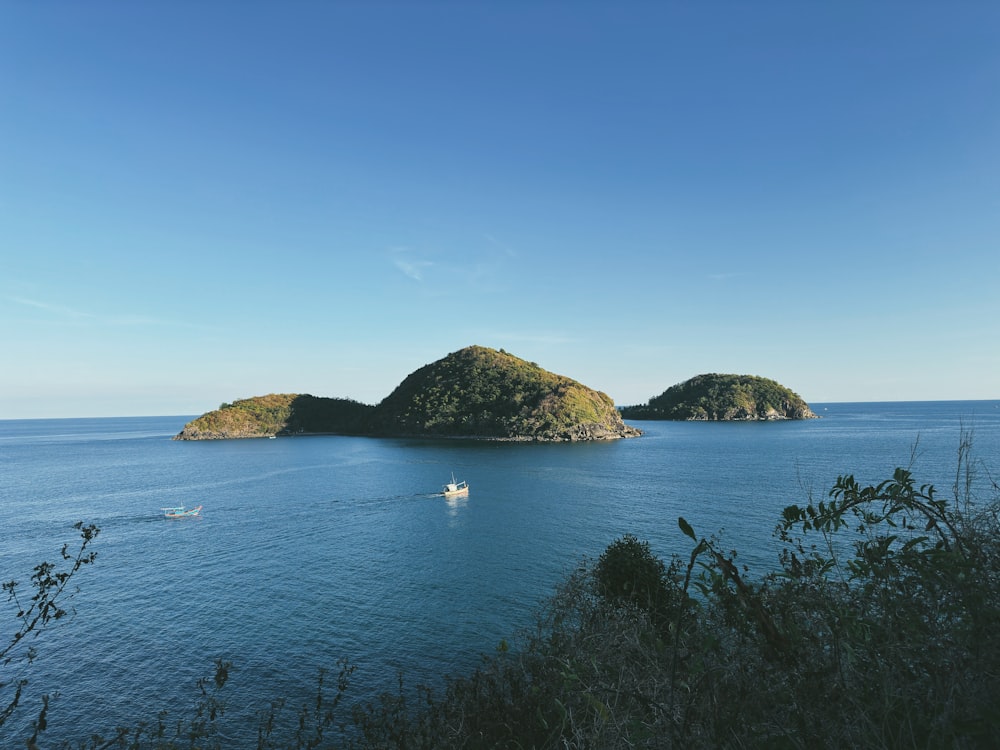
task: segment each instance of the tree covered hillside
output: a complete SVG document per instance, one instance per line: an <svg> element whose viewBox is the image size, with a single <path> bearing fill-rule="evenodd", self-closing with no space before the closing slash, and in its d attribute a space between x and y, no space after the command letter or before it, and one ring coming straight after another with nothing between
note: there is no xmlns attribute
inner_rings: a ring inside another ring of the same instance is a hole
<svg viewBox="0 0 1000 750"><path fill-rule="evenodd" d="M331 432L345 434L363 434L367 429L367 418L373 407L347 399L315 397L307 394L270 394L222 404L219 409L207 413L187 424L175 439L192 440L264 437L286 434Z"/></svg>
<svg viewBox="0 0 1000 750"><path fill-rule="evenodd" d="M600 439L630 436L639 432L624 425L610 397L564 376L554 374L504 351L473 345L412 372L377 408L378 431L403 434L551 440Z"/></svg>
<svg viewBox="0 0 1000 750"><path fill-rule="evenodd" d="M176 439L198 440L324 433L393 436L453 436L521 440L600 440L639 435L639 431L624 424L610 397L566 377L557 375L507 353L479 346L472 346L453 353L412 373L376 407L345 399L335 399L293 394L273 394L226 403L186 425Z"/></svg>
<svg viewBox="0 0 1000 750"><path fill-rule="evenodd" d="M673 386L643 406L626 407L621 410L625 418L642 419L717 421L807 419L816 417L804 400L794 392L773 380L757 376L725 374L702 374Z"/></svg>

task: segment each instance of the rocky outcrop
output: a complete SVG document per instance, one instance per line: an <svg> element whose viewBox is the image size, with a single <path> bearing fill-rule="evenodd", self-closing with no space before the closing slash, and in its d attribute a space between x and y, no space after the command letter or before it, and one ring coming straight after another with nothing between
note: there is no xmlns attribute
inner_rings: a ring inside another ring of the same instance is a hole
<svg viewBox="0 0 1000 750"><path fill-rule="evenodd" d="M640 436L643 432L637 428L627 425L623 421L611 427L601 424L580 424L566 430L561 434L555 435L553 439L559 440L576 441L608 440Z"/></svg>

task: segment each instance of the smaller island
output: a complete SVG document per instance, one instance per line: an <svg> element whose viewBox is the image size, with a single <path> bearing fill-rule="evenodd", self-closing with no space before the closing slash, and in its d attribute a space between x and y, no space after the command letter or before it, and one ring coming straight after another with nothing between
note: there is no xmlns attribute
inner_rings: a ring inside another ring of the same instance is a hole
<svg viewBox="0 0 1000 750"><path fill-rule="evenodd" d="M650 399L646 405L621 407L622 418L636 420L719 421L766 421L811 419L818 418L799 395L773 380L757 376L713 373L699 375L669 388L660 395Z"/></svg>
<svg viewBox="0 0 1000 750"><path fill-rule="evenodd" d="M363 435L369 432L368 420L375 407L357 402L350 399L318 397L307 394L272 393L267 395L234 400L189 422L174 440L209 440L274 437L280 435L315 434L328 433L352 435Z"/></svg>

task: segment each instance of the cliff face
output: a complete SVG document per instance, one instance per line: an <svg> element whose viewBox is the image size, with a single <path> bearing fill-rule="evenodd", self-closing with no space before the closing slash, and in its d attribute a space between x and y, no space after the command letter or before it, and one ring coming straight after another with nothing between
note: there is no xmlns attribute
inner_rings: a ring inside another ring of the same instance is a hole
<svg viewBox="0 0 1000 750"><path fill-rule="evenodd" d="M317 433L394 436L474 437L501 440L547 441L605 440L638 435L642 432L625 424L610 398L569 378L552 373L505 352L474 345L451 354L412 373L375 408L344 399L324 399L306 395L278 394L236 401L190 422L175 439L198 440Z"/></svg>
<svg viewBox="0 0 1000 750"><path fill-rule="evenodd" d="M626 407L621 410L625 418L700 421L766 421L817 418L804 400L791 390L770 379L747 375L703 374L672 387L643 406Z"/></svg>

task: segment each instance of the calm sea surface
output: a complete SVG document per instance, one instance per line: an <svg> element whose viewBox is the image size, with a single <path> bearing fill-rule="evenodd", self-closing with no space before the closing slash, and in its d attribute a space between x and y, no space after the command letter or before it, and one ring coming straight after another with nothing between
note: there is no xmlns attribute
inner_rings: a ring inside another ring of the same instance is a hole
<svg viewBox="0 0 1000 750"><path fill-rule="evenodd" d="M352 697L360 700L375 690L391 689L400 670L409 682L436 683L443 674L464 672L527 623L538 605L584 556L593 558L624 532L648 540L659 555L688 554L692 543L677 530L677 517L683 515L700 535L721 532L724 546L735 549L754 574L772 569L776 555L772 533L782 507L824 495L841 473L872 484L911 464L919 484L929 481L950 497L961 428L973 430L975 455L1000 476L1000 401L812 405L824 419L803 422L731 424L636 422L646 433L642 438L598 444L524 444L376 439L325 436L213 442L171 442L190 417L0 421L0 579L28 582L32 567L77 538L71 525L80 520L100 526L97 563L80 571L73 616L39 637L23 707L0 732L0 747L12 746L36 714L41 693L60 693L50 706L47 745L153 716L162 708L181 716L196 697L195 683L219 656L235 663L228 698L235 705L311 694L317 670L345 657L358 665ZM449 501L436 494L452 474L471 483L469 498ZM201 518L164 520L161 506L204 505ZM14 620L11 605L0 599L0 642L8 642ZM20 675L0 669L0 682Z"/></svg>

